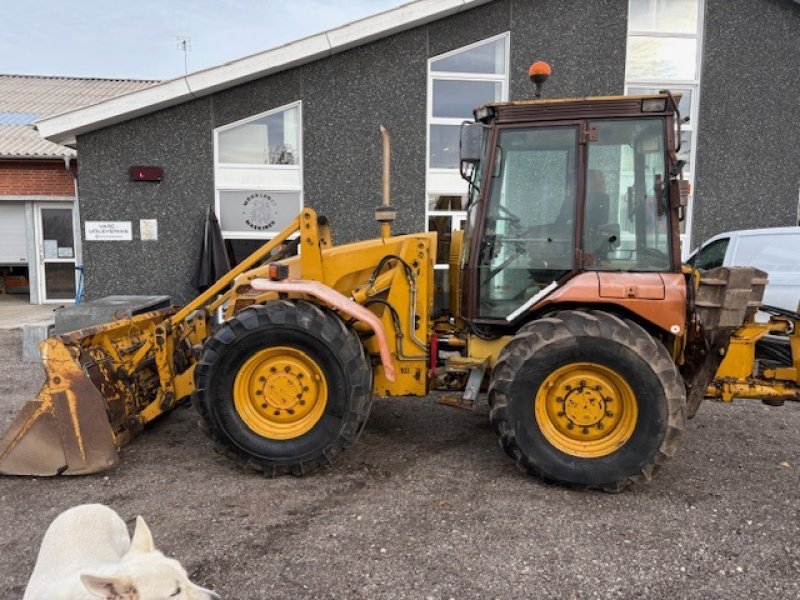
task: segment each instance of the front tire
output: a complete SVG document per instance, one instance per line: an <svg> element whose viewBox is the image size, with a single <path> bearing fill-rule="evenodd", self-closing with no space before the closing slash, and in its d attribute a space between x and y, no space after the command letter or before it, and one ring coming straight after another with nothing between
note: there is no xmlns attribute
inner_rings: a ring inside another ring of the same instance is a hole
<svg viewBox="0 0 800 600"><path fill-rule="evenodd" d="M307 302L279 300L244 310L223 325L207 343L196 371L196 389L193 400L205 430L215 442L215 448L243 465L274 475L285 473L301 475L333 462L338 455L358 437L368 417L372 399L372 371L359 338L334 313Z"/></svg>
<svg viewBox="0 0 800 600"><path fill-rule="evenodd" d="M599 311L563 311L533 322L523 327L502 352L492 375L488 396L491 409L490 420L503 448L522 470L549 481L575 487L620 491L632 483L649 480L654 470L674 454L687 419L685 391L678 370L665 348L636 323Z"/></svg>

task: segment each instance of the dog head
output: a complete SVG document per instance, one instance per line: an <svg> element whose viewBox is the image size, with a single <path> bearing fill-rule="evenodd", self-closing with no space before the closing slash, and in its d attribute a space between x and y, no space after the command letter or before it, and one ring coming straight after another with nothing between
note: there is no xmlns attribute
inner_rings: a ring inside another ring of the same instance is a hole
<svg viewBox="0 0 800 600"><path fill-rule="evenodd" d="M191 582L186 571L177 560L166 557L154 547L152 535L143 518L138 517L129 552L123 557L119 570L113 575L96 575L85 573L80 576L82 583L91 594L102 600L219 600L220 596Z"/></svg>

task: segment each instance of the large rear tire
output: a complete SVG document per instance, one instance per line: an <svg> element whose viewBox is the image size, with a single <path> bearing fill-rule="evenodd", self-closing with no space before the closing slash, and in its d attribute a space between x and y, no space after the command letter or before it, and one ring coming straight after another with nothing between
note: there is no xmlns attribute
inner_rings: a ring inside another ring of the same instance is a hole
<svg viewBox="0 0 800 600"><path fill-rule="evenodd" d="M675 454L686 420L686 396L678 370L664 347L636 323L599 311L563 311L525 325L503 350L493 372L488 395L491 422L506 453L513 458L520 469L549 481L582 488L596 488L617 492L633 483L649 480L654 470Z"/></svg>
<svg viewBox="0 0 800 600"><path fill-rule="evenodd" d="M333 462L340 452L358 438L368 417L372 399L372 372L360 340L334 313L307 302L281 300L246 309L224 324L206 344L196 371L196 389L193 400L205 430L215 442L215 448L243 465L274 475L285 473L301 475Z"/></svg>

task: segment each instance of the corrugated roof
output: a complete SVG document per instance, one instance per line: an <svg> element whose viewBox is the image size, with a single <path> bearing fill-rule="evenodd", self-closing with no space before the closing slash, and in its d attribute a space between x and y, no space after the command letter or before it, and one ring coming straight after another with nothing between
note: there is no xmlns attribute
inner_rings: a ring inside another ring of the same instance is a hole
<svg viewBox="0 0 800 600"><path fill-rule="evenodd" d="M38 119L90 106L124 94L154 85L157 81L13 75L0 75L0 157L48 157L75 156L74 150L43 139L30 123Z"/></svg>
<svg viewBox="0 0 800 600"><path fill-rule="evenodd" d="M41 137L39 133L30 125L0 125L0 157L14 157L21 158L40 157L47 158L51 157L76 156L75 150L49 141Z"/></svg>

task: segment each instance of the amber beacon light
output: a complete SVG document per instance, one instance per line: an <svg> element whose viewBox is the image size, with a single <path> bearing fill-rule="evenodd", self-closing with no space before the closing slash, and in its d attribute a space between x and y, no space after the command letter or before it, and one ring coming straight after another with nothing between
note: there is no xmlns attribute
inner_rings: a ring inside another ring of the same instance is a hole
<svg viewBox="0 0 800 600"><path fill-rule="evenodd" d="M535 85L535 97L537 98L541 97L541 89L545 81L549 78L552 73L552 70L549 64L543 61L536 61L531 66L529 70L529 76L531 80Z"/></svg>

